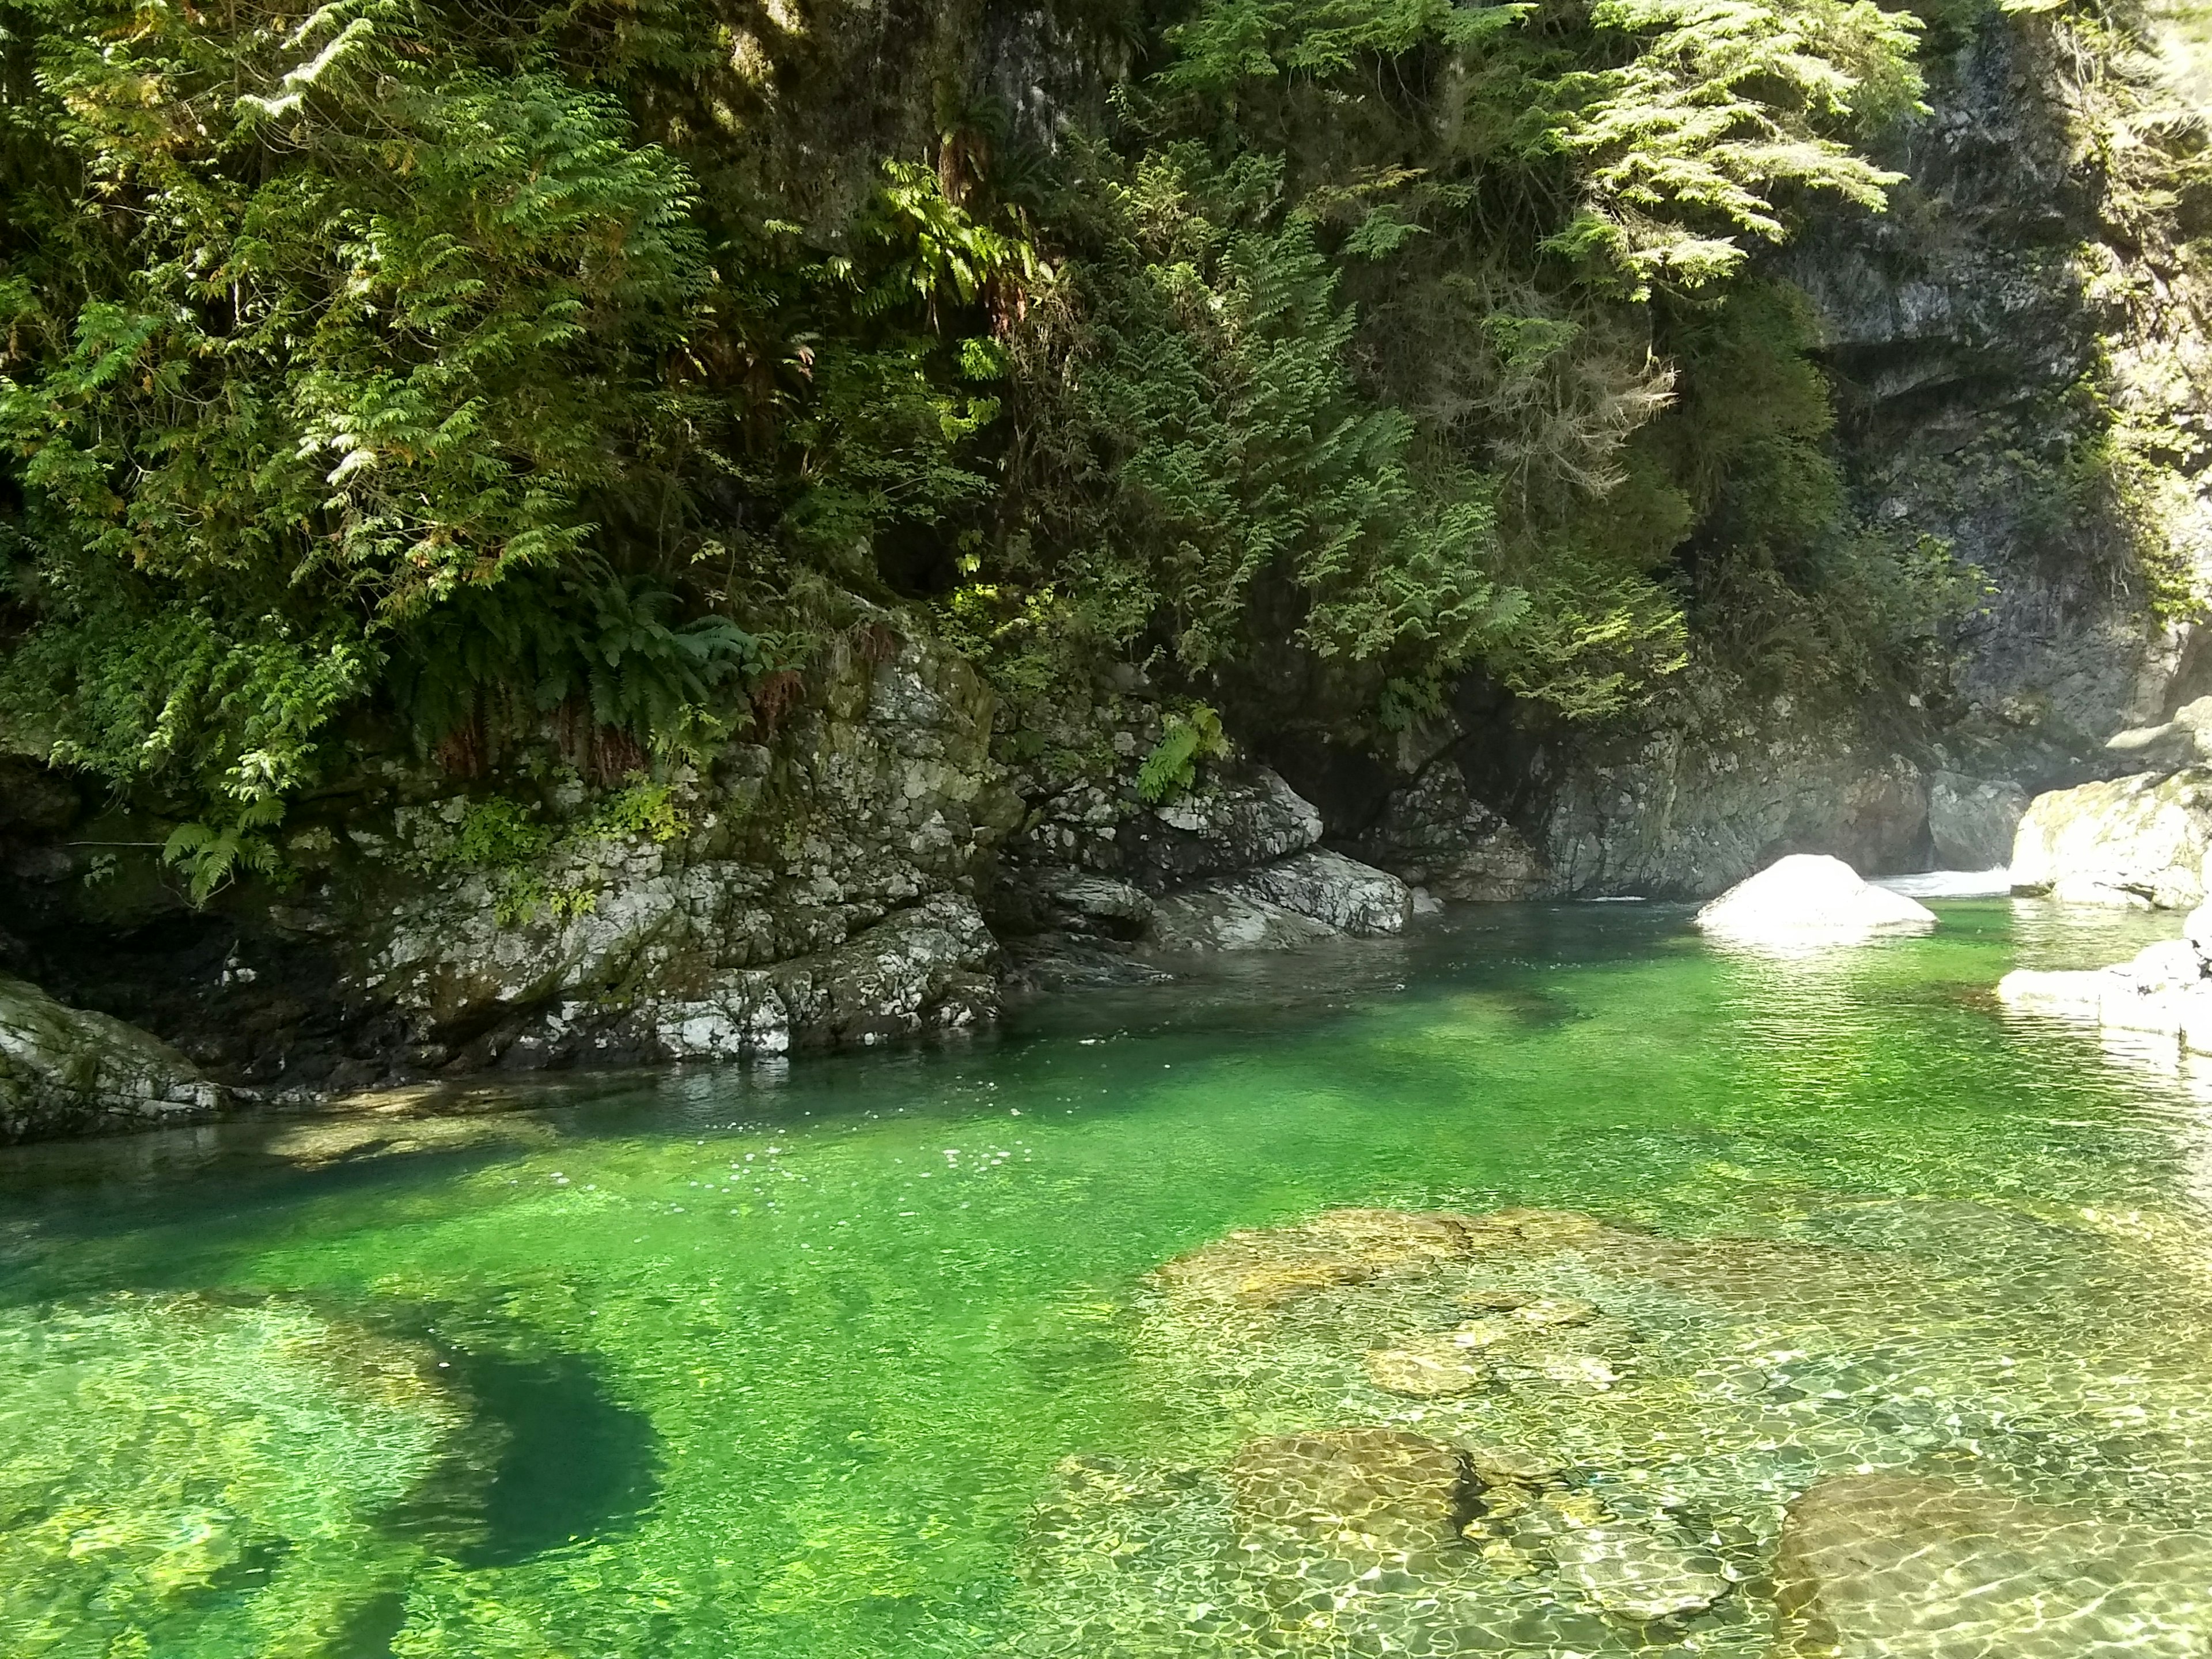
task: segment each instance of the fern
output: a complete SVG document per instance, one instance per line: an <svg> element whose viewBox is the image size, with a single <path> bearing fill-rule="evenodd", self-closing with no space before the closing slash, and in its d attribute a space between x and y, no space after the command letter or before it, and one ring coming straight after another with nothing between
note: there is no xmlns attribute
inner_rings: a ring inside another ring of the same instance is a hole
<svg viewBox="0 0 2212 1659"><path fill-rule="evenodd" d="M1139 768L1138 791L1145 801L1158 805L1188 792L1195 783L1198 765L1204 761L1226 757L1231 750L1217 711L1204 704L1195 704L1184 710L1170 712L1164 722L1163 736Z"/></svg>

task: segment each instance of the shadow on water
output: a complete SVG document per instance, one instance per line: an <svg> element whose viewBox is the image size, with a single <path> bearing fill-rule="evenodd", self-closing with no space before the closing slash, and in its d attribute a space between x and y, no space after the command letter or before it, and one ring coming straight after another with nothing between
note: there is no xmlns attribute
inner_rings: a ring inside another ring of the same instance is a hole
<svg viewBox="0 0 2212 1659"><path fill-rule="evenodd" d="M651 1503L658 1490L658 1440L648 1418L610 1399L588 1362L573 1353L530 1359L477 1352L460 1354L454 1362L483 1417L500 1430L503 1443L480 1502L480 1535L459 1553L462 1565L473 1568L518 1565L548 1552L605 1536L635 1520Z"/></svg>
<svg viewBox="0 0 2212 1659"><path fill-rule="evenodd" d="M410 1319L384 1310L375 1320L380 1329L434 1346L450 1389L468 1404L471 1425L441 1468L382 1520L382 1529L471 1570L517 1566L551 1553L618 1535L646 1513L659 1493L659 1439L648 1416L613 1398L590 1356L568 1352L524 1352L509 1345L514 1334L466 1317L423 1319L419 1307Z"/></svg>

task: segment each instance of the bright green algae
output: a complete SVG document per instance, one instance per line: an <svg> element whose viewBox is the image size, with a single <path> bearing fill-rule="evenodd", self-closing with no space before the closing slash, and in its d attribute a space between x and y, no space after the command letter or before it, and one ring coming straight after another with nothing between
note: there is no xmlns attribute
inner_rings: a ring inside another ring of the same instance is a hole
<svg viewBox="0 0 2212 1659"><path fill-rule="evenodd" d="M808 1656L1238 1651L1239 1626L1182 1594L1220 1523L1218 1472L1249 1435L1393 1420L1441 1434L1546 1433L1627 1484L1641 1413L1673 1413L1721 1449L1677 1483L1731 1510L1753 1570L1772 1531L1758 1510L1820 1474L1972 1454L2044 1502L2097 1502L2174 1528L2212 1520L2212 1137L2190 1080L2073 1031L2004 1018L1985 992L2008 966L2094 963L2173 927L1988 902L1947 905L1938 935L1790 962L1715 952L1670 914L1625 906L1473 912L1420 940L1228 969L1203 983L1067 1000L991 1046L667 1078L534 1112L404 1128L420 1149L380 1158L312 1125L27 1151L0 1165L0 1651L27 1656ZM1673 1241L1758 1237L1895 1263L1899 1298L1798 1296L1753 1279L1716 1303L1639 1292L1621 1305L1658 1358L1650 1387L1426 1406L1370 1391L1318 1315L1254 1336L1179 1334L1147 1273L1225 1234L1348 1206L1571 1208ZM1497 1652L1765 1651L1747 1611L1655 1635L1566 1607L1549 1626L1501 1601ZM1068 1471L1111 1467L1113 1500L1068 1523ZM1742 1352L1793 1353L1747 1383ZM1361 1650L1342 1631L1299 1651Z"/></svg>

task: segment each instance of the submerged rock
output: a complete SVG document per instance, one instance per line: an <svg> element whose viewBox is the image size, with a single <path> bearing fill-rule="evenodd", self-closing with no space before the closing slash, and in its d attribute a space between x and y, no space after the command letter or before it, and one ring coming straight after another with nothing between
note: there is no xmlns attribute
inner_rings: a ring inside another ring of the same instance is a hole
<svg viewBox="0 0 2212 1659"><path fill-rule="evenodd" d="M1704 1612L1727 1594L1731 1586L1716 1558L1646 1528L1609 1520L1587 1525L1571 1518L1552 1531L1548 1547L1563 1578L1605 1612L1635 1621L1661 1620Z"/></svg>
<svg viewBox="0 0 2212 1659"><path fill-rule="evenodd" d="M1237 1453L1228 1470L1235 1513L1242 1531L1381 1553L1452 1544L1476 1507L1479 1489L1459 1448L1420 1435L1381 1427L1356 1427L1317 1433L1276 1437L1250 1442Z"/></svg>
<svg viewBox="0 0 2212 1659"><path fill-rule="evenodd" d="M2189 908L2204 899L2203 867L2208 845L2212 845L2212 770L2199 769L2168 775L2148 773L2039 795L2032 801L2017 832L2011 864L2014 892L2050 896L2066 902L2161 908Z"/></svg>
<svg viewBox="0 0 2212 1659"><path fill-rule="evenodd" d="M2200 1659L2212 1635L2212 1539L2041 1506L1989 1488L1932 1477L1877 1474L1835 1478L1817 1483L1790 1506L1775 1570L1784 1624L1782 1659Z"/></svg>
<svg viewBox="0 0 2212 1659"><path fill-rule="evenodd" d="M1783 858L1704 907L1698 914L1698 926L1709 933L1749 941L1807 939L1848 941L1886 933L1922 931L1935 926L1935 914L1911 899L1868 883L1842 860L1823 855L1797 854Z"/></svg>
<svg viewBox="0 0 2212 1659"><path fill-rule="evenodd" d="M1461 1344L1450 1337L1419 1339L1399 1346L1371 1350L1365 1356L1370 1379L1382 1392L1417 1399L1443 1398L1471 1392L1490 1379L1490 1370L1474 1357L1474 1345Z"/></svg>
<svg viewBox="0 0 2212 1659"><path fill-rule="evenodd" d="M65 1006L25 981L0 977L0 1143L93 1129L143 1127L205 1120L222 1109L228 1097L184 1056L145 1032L107 1015Z"/></svg>
<svg viewBox="0 0 2212 1659"><path fill-rule="evenodd" d="M1178 1297L1261 1308L1273 1307L1317 1291L1358 1284L1385 1272L1422 1269L1441 1261L1468 1255L1480 1245L1481 1223L1455 1212L1422 1212L1379 1209L1347 1209L1322 1212L1304 1224L1276 1229L1242 1230L1164 1264L1155 1275L1162 1285Z"/></svg>
<svg viewBox="0 0 2212 1659"><path fill-rule="evenodd" d="M15 1653L329 1654L363 1607L403 1593L428 1552L392 1520L398 1509L435 1478L447 1502L485 1477L483 1437L471 1436L472 1405L429 1347L344 1322L296 1299L119 1293L81 1302L14 1307L0 1318L0 1371L9 1378L0 1429L0 1577Z"/></svg>
<svg viewBox="0 0 2212 1659"><path fill-rule="evenodd" d="M1565 1457L1519 1447L1478 1445L1466 1449L1470 1468L1488 1486L1511 1486L1536 1487L1565 1474L1571 1466Z"/></svg>

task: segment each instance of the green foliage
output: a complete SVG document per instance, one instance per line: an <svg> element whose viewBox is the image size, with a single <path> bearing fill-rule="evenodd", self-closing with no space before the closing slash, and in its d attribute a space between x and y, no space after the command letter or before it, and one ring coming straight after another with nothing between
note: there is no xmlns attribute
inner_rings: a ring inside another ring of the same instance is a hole
<svg viewBox="0 0 2212 1659"><path fill-rule="evenodd" d="M524 747L555 745L600 783L738 730L758 690L771 732L791 677L860 608L919 600L998 683L1013 718L1064 741L1055 690L1123 653L1234 714L1238 685L1286 658L1313 665L1318 724L1369 738L1420 718L1471 670L1577 718L1617 711L1664 680L1739 571L1765 570L1794 593L1860 579L1830 551L1840 518L1819 372L1802 352L1770 349L1747 258L1813 198L1880 206L1889 178L1851 146L1917 97L1911 19L1863 0L1595 0L1464 6L1441 0L1200 0L1121 44L1152 68L1046 161L955 74L905 125L929 147L876 150L899 112L807 110L763 88L805 82L831 33L769 42L705 8L534 0L495 11L430 0L174 9L123 0L0 0L0 520L7 541L0 714L53 757L191 819L175 854L202 892L242 871L281 872L268 832L353 746L404 741L471 777Z"/></svg>
<svg viewBox="0 0 2212 1659"><path fill-rule="evenodd" d="M502 927L520 927L544 915L562 923L593 910L601 890L592 849L604 843L667 843L690 829L670 786L641 779L599 798L587 814L566 823L549 822L537 809L506 793L467 799L454 821L432 818L419 830L416 859L426 873L456 871L481 875L492 885L495 918Z"/></svg>
<svg viewBox="0 0 2212 1659"><path fill-rule="evenodd" d="M1575 217L1547 242L1582 261L1601 255L1640 296L1657 282L1691 290L1736 272L1747 254L1741 237L1779 241L1787 231L1774 199L1779 191L1815 189L1875 209L1899 176L1877 168L1835 135L1860 124L1875 124L1917 103L1919 86L1911 56L1918 20L1860 0L1598 0L1589 14L1595 29L1636 43L1626 64L1568 75L1563 86L1570 112L1558 131L1559 143L1581 163L1582 201Z"/></svg>
<svg viewBox="0 0 2212 1659"><path fill-rule="evenodd" d="M711 711L714 689L736 678L757 678L771 666L770 645L719 615L671 623L680 597L665 583L587 566L580 575L519 575L496 589L465 592L409 631L392 665L390 686L419 745L427 750L455 731L495 714L517 731L528 731L532 716L574 704L600 726L656 735L668 747L695 747L725 729Z"/></svg>
<svg viewBox="0 0 2212 1659"><path fill-rule="evenodd" d="M1180 796L1194 787L1200 763L1227 757L1231 749L1217 711L1205 704L1194 704L1167 714L1161 739L1141 764L1136 783L1143 799L1156 805Z"/></svg>
<svg viewBox="0 0 2212 1659"><path fill-rule="evenodd" d="M1217 175L1194 149L1161 155L1106 191L1129 241L1091 271L1098 327L1069 368L1078 418L1111 459L1108 527L1121 558L1139 562L1172 628L1177 659L1201 674L1249 647L1246 621L1259 583L1287 582L1306 603L1300 639L1322 657L1381 663L1397 654L1465 661L1512 604L1488 578L1494 520L1478 480L1416 480L1409 417L1359 398L1343 357L1355 326L1310 221L1278 211L1277 168L1255 161Z"/></svg>

